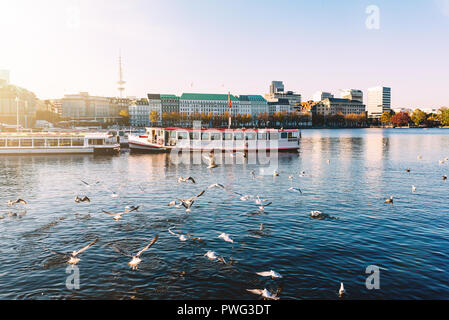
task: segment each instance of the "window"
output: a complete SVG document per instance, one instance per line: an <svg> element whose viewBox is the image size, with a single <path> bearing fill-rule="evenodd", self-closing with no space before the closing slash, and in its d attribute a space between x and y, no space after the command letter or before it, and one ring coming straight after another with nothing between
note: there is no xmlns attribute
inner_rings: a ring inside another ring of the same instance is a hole
<svg viewBox="0 0 449 320"><path fill-rule="evenodd" d="M258 133L258 140L267 140L267 133Z"/></svg>
<svg viewBox="0 0 449 320"><path fill-rule="evenodd" d="M190 140L199 140L200 136L199 132L190 132Z"/></svg>
<svg viewBox="0 0 449 320"><path fill-rule="evenodd" d="M37 147L41 147L45 146L45 139L35 139L34 142L34 146Z"/></svg>
<svg viewBox="0 0 449 320"><path fill-rule="evenodd" d="M8 147L18 147L19 145L19 140L17 139L8 139L8 142L7 140Z"/></svg>
<svg viewBox="0 0 449 320"><path fill-rule="evenodd" d="M32 147L32 139L22 139L21 142L21 146L24 147Z"/></svg>
<svg viewBox="0 0 449 320"><path fill-rule="evenodd" d="M104 145L104 139L89 139L88 141L89 145Z"/></svg>
<svg viewBox="0 0 449 320"><path fill-rule="evenodd" d="M212 133L211 136L211 140L221 140L221 134L219 133Z"/></svg>
<svg viewBox="0 0 449 320"><path fill-rule="evenodd" d="M270 140L278 140L279 138L279 136L277 132L271 132L270 135Z"/></svg>
<svg viewBox="0 0 449 320"><path fill-rule="evenodd" d="M232 133L224 133L224 140L232 140Z"/></svg>
<svg viewBox="0 0 449 320"><path fill-rule="evenodd" d="M71 146L71 140L69 139L60 139L60 141L59 145L62 146Z"/></svg>
<svg viewBox="0 0 449 320"><path fill-rule="evenodd" d="M209 138L210 134L206 132L203 132L201 135L201 139L204 140L209 140Z"/></svg>
<svg viewBox="0 0 449 320"><path fill-rule="evenodd" d="M234 133L234 140L243 140L244 136L243 133L239 132L235 132L237 133Z"/></svg>
<svg viewBox="0 0 449 320"><path fill-rule="evenodd" d="M47 146L52 146L50 147L58 146L58 139L47 139Z"/></svg>
<svg viewBox="0 0 449 320"><path fill-rule="evenodd" d="M246 133L246 140L255 140L256 138L256 133Z"/></svg>
<svg viewBox="0 0 449 320"><path fill-rule="evenodd" d="M4 147L6 144L6 139L0 139L0 147Z"/></svg>
<svg viewBox="0 0 449 320"><path fill-rule="evenodd" d="M281 135L281 139L286 139L288 136L287 132L282 132Z"/></svg>
<svg viewBox="0 0 449 320"><path fill-rule="evenodd" d="M186 132L178 132L178 140L184 140L182 139L187 140L188 138L188 133Z"/></svg>

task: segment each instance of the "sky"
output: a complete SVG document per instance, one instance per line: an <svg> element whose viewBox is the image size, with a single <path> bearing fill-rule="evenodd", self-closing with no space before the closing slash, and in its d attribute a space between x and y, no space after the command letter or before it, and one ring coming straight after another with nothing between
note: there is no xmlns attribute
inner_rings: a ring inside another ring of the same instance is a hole
<svg viewBox="0 0 449 320"><path fill-rule="evenodd" d="M186 92L249 94L266 94L272 80L284 81L285 89L301 93L304 101L310 99L316 91L329 91L339 98L339 89L350 88L363 90L367 101L367 88L381 85L392 88L392 107L427 108L449 106L449 0L318 0L312 1L288 0L160 0L0 0L0 69L10 70L12 83L32 91L41 99L61 98L65 95L86 91L92 95L117 96L118 66L119 51L122 56L126 96L145 97L147 93L168 93L179 94ZM377 6L379 19L375 20L377 11L369 11L370 6Z"/></svg>

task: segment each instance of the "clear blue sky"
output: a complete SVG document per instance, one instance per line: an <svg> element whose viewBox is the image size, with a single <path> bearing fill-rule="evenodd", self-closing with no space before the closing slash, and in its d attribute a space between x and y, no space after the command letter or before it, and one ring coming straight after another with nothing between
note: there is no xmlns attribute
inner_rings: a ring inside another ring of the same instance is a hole
<svg viewBox="0 0 449 320"><path fill-rule="evenodd" d="M449 104L449 0L343 1L321 0L312 1L212 0L119 1L113 0L3 0L0 4L0 69L10 69L12 82L33 91L41 98L60 98L65 93L87 91L94 95L117 96L118 54L122 50L127 95L142 97L149 92L171 93L194 92L231 92L235 94L265 94L272 80L283 80L287 89L301 93L305 101L317 90L330 91L338 96L338 89L355 88L365 90L372 86L383 85L392 87L392 103L394 107L437 107ZM364 24L368 16L365 12L367 5L377 5L380 10L380 30L368 30Z"/></svg>

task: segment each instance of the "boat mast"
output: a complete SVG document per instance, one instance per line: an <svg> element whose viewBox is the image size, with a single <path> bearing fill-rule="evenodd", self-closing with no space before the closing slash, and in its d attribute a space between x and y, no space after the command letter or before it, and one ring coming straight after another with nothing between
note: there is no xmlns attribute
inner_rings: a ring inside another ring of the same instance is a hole
<svg viewBox="0 0 449 320"><path fill-rule="evenodd" d="M232 104L230 94L230 92L228 92L228 98L229 112L228 127L229 130L231 127L231 122L232 108Z"/></svg>

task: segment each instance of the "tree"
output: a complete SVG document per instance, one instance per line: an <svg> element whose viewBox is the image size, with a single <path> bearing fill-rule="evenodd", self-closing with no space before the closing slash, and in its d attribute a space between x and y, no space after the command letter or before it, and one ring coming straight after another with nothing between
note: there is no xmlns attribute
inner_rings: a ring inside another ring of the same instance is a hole
<svg viewBox="0 0 449 320"><path fill-rule="evenodd" d="M396 126L405 126L409 124L410 120L410 116L405 112L400 112L396 114L391 118L391 122Z"/></svg>
<svg viewBox="0 0 449 320"><path fill-rule="evenodd" d="M152 110L149 116L151 122L154 123L159 121L159 113L153 110L153 112Z"/></svg>
<svg viewBox="0 0 449 320"><path fill-rule="evenodd" d="M427 114L423 111L419 109L415 109L411 117L411 120L417 125L423 125L427 118Z"/></svg>
<svg viewBox="0 0 449 320"><path fill-rule="evenodd" d="M449 124L449 109L445 107L443 107L439 109L439 112L438 117L440 121L443 126L448 126Z"/></svg>
<svg viewBox="0 0 449 320"><path fill-rule="evenodd" d="M120 109L119 116L121 117L120 122L122 125L127 126L129 125L129 121L130 117L128 111L125 109L121 110Z"/></svg>
<svg viewBox="0 0 449 320"><path fill-rule="evenodd" d="M392 117L393 116L392 112L388 111L384 111L381 116L380 119L381 123L386 124L387 124L391 123Z"/></svg>

